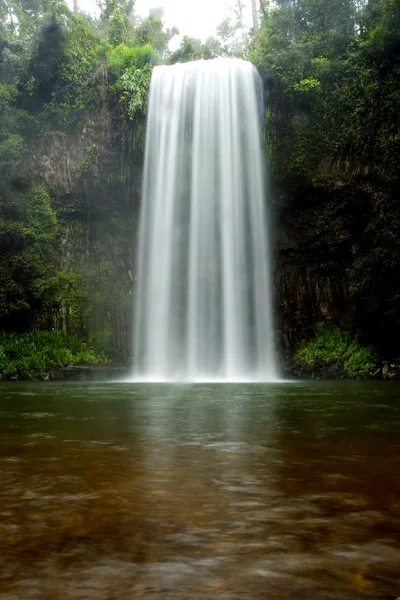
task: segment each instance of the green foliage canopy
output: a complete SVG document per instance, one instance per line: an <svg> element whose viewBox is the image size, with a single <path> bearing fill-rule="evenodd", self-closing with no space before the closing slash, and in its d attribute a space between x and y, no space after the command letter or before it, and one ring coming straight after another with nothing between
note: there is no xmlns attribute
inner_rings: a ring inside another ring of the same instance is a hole
<svg viewBox="0 0 400 600"><path fill-rule="evenodd" d="M62 327L75 334L87 338L90 334L86 325L95 310L109 312L108 290L101 290L101 299L93 294L93 285L102 262L84 271L80 266L62 268L60 246L70 225L64 218L65 209L44 188L40 173L32 172L32 157L40 141L57 137L64 140L70 135L77 136L88 120L99 113L112 115L121 141L121 173L130 170L124 165L132 162L131 155L123 149L134 139L143 146L144 117L152 67L168 49L168 45L176 30L165 30L161 16L155 13L135 24L133 16L133 3L128 0L107 0L101 6L100 18L96 19L75 9L71 11L64 0L21 0L0 0L0 171L0 327L22 331L32 328ZM84 197L92 184L93 147L88 147L83 161L79 195Z"/></svg>

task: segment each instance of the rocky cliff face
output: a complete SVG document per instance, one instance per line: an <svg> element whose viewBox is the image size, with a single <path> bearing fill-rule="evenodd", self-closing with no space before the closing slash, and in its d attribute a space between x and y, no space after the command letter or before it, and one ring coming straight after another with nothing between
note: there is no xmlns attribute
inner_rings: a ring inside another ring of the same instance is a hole
<svg viewBox="0 0 400 600"><path fill-rule="evenodd" d="M109 111L105 110L97 116L89 115L82 125L67 132L43 137L31 157L29 167L39 177L51 196L60 221L59 248L59 260L60 270L67 273L79 272L83 276L80 280L88 296L82 309L80 331L82 335L96 334L109 339L114 347L129 353L131 345L132 313L132 297L135 278L136 235L142 172L142 154L133 152L129 132L121 130L120 124ZM290 356L303 338L310 336L315 322L329 320L348 327L352 320L353 307L345 270L334 255L335 269L332 264L323 266L331 253L331 236L315 234L315 208L312 203L308 206L279 206L275 235L274 284L276 296L276 323L282 356ZM60 317L60 326L69 328L75 307L64 305Z"/></svg>
<svg viewBox="0 0 400 600"><path fill-rule="evenodd" d="M301 341L310 336L316 323L320 321L331 321L346 328L351 328L354 310L346 270L345 248L332 247L334 234L322 224L318 224L318 206L314 200L302 198L288 202L276 202L274 206L276 214L274 218L275 223L273 244L275 251L274 283L278 342L281 352L285 356L291 356Z"/></svg>
<svg viewBox="0 0 400 600"><path fill-rule="evenodd" d="M272 245L275 253L273 273L274 280L277 335L282 356L291 356L301 341L311 335L317 321L330 321L350 331L366 331L368 342L378 343L400 324L393 322L399 276L396 267L399 251L395 228L398 219L395 206L388 195L367 185L362 177L359 181L341 180L338 175L337 183L327 186L315 186L283 201L281 197L272 197L275 214ZM64 273L79 273L79 285L72 302L67 301L60 309L59 325L68 328L75 319L79 321L79 332L85 336L93 334L111 342L115 348L129 353L131 346L132 314L132 297L135 278L135 258L143 158L143 128L140 133L126 126L108 110L104 109L100 114L88 116L82 125L62 134L42 137L30 160L30 169L39 176L50 194L57 211L60 227L58 247L60 271Z"/></svg>
<svg viewBox="0 0 400 600"><path fill-rule="evenodd" d="M398 266L400 258L399 225L397 202L390 189L371 181L364 175L337 173L333 181L324 186L314 186L296 193L288 200L277 199L274 204L277 214L275 231L276 265L274 276L279 337L285 353L290 355L302 339L308 338L317 322L327 321L342 327L351 333L360 332L364 341L376 345L387 357L395 356L400 328L398 305L400 283Z"/></svg>
<svg viewBox="0 0 400 600"><path fill-rule="evenodd" d="M310 336L316 323L324 321L330 321L347 328L351 323L351 316L353 308L347 281L345 277L341 279L333 277L320 275L312 264L307 264L299 253L281 249L278 256L275 276L278 332L281 339L280 342L286 354L291 355L302 340Z"/></svg>
<svg viewBox="0 0 400 600"><path fill-rule="evenodd" d="M117 118L105 108L99 115L89 115L81 125L62 133L43 136L30 159L28 167L41 181L50 194L60 222L58 241L60 272L76 276L73 283L76 287L74 298L60 307L59 327L79 329L79 333L87 337L95 335L124 353L129 353L131 344L132 312L132 291L134 278L135 234L140 195L142 160L140 152L133 153L129 145L130 130L122 128Z"/></svg>
<svg viewBox="0 0 400 600"><path fill-rule="evenodd" d="M99 116L88 115L82 124L64 131L43 136L31 156L29 166L52 196L56 199L72 196L78 192L79 185L88 173L92 176L94 186L106 170L110 176L110 165L113 155L113 133L111 113L104 109Z"/></svg>

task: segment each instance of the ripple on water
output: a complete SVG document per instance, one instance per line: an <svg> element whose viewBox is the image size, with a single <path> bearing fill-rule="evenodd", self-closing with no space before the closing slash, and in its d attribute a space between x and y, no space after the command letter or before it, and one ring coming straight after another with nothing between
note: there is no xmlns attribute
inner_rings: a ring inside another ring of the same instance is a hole
<svg viewBox="0 0 400 600"><path fill-rule="evenodd" d="M45 418L51 418L59 416L55 413L43 412L25 412L21 414L23 415L22 416L30 418L36 418L40 419Z"/></svg>
<svg viewBox="0 0 400 600"><path fill-rule="evenodd" d="M87 388L90 403L74 400L64 391L58 396L44 390L44 399L23 400L24 418L18 410L0 419L6 435L1 437L0 541L2 546L0 600L128 600L202 600L206 599L231 600L356 600L396 598L399 593L400 551L399 455L392 432L398 425L385 409L383 420L354 402L331 393L320 384L325 394L313 397L313 386L300 387L301 396L292 391L289 399L278 387L276 400L259 388L256 394L238 391L225 413L221 409L225 401L215 401L222 389L211 385L192 401L188 390L184 400L167 405L174 392L159 393L150 386L136 393L129 386L108 392L101 386ZM329 435L346 429L347 446L332 446ZM382 435L377 445L377 430L353 425L373 425L377 419L389 436ZM327 438L315 439L323 429ZM14 406L15 396L5 406Z"/></svg>
<svg viewBox="0 0 400 600"><path fill-rule="evenodd" d="M225 441L227 442L191 441L185 442L179 442L179 446L186 446L201 447L207 449L211 449L216 450L221 452L232 453L264 453L266 449L264 446L254 444L250 444L246 442L233 442Z"/></svg>

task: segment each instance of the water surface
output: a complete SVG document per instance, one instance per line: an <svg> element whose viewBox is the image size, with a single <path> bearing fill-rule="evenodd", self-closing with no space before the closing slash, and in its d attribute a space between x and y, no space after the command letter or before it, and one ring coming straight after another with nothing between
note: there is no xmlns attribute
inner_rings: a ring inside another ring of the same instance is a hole
<svg viewBox="0 0 400 600"><path fill-rule="evenodd" d="M57 383L2 384L0 388L0 600L38 599L73 599L120 600L135 598L198 599L334 599L397 598L400 592L400 388L396 383L317 382L296 384L163 386L159 385Z"/></svg>

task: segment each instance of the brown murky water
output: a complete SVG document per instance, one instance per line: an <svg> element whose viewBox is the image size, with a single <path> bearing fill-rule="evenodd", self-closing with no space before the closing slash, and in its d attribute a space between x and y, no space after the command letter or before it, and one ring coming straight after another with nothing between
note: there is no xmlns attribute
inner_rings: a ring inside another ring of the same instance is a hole
<svg viewBox="0 0 400 600"><path fill-rule="evenodd" d="M311 384L162 386L122 384L5 384L0 387L0 600L53 599L123 600L136 598L177 600L202 599L392 599L400 597L400 385L379 383L316 383Z"/></svg>

